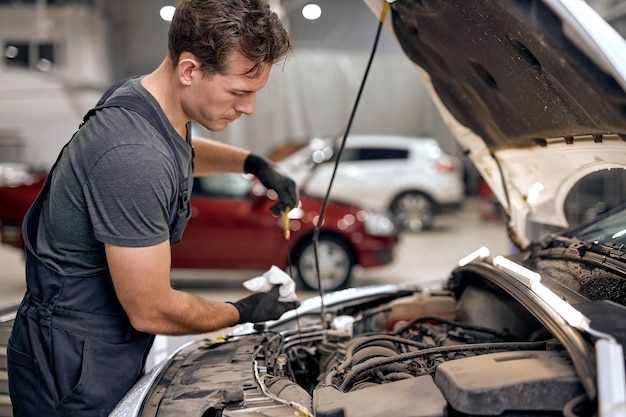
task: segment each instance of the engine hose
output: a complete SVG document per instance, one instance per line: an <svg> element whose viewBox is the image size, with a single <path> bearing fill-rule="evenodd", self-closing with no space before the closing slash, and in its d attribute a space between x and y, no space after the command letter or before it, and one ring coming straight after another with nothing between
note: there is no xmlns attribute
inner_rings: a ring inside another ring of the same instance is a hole
<svg viewBox="0 0 626 417"><path fill-rule="evenodd" d="M341 371L346 369L350 366L355 351L363 347L368 343L380 341L389 341L400 344L412 346L421 349L429 348L430 346L423 343L410 340L400 337L389 335L377 335L365 338L355 343L350 344L346 352L344 361L338 366L338 370Z"/></svg>
<svg viewBox="0 0 626 417"><path fill-rule="evenodd" d="M587 394L582 394L582 395L575 397L566 403L562 411L564 417L578 417L582 415L577 413L573 410L581 405L586 403L588 400Z"/></svg>
<svg viewBox="0 0 626 417"><path fill-rule="evenodd" d="M450 325L451 326L487 333L504 339L511 338L506 335L488 328L461 323L445 319L441 317L433 316L422 316L414 319L402 327L396 330L393 334L396 335L400 335L405 332L410 330L418 323L425 321L432 321Z"/></svg>
<svg viewBox="0 0 626 417"><path fill-rule="evenodd" d="M413 378L415 376L408 372L391 372L393 373L386 374L383 379L385 381L391 382L408 379Z"/></svg>
<svg viewBox="0 0 626 417"><path fill-rule="evenodd" d="M439 346L449 346L453 345L458 344L452 340L445 334L439 334L434 337L434 339L435 343Z"/></svg>
<svg viewBox="0 0 626 417"><path fill-rule="evenodd" d="M468 345L462 345L435 347L413 352L404 353L390 358L381 358L371 362L355 371L349 373L340 387L342 391L347 392L355 381L359 380L360 376L375 369L392 363L415 359L428 355L458 352L478 352L485 351L485 353L497 351L524 350L545 350L547 343L543 342L516 342L512 343L508 342L500 343L483 343Z"/></svg>
<svg viewBox="0 0 626 417"><path fill-rule="evenodd" d="M375 368L370 368L361 372L359 372L357 376L351 379L351 383L349 389L345 389L345 379L341 387L341 391L347 392L353 389L354 386L373 377L378 376L382 378L382 374L402 374L402 373L410 375L407 371L408 366L404 364L394 363L384 364Z"/></svg>
<svg viewBox="0 0 626 417"><path fill-rule="evenodd" d="M324 381L325 385L329 385L327 386L333 385L332 379L337 375L337 371L336 370L332 370L327 373Z"/></svg>
<svg viewBox="0 0 626 417"><path fill-rule="evenodd" d="M266 386L269 392L280 398L285 399L291 402L303 405L309 410L312 410L312 398L310 394L296 383L285 377L277 377L266 380Z"/></svg>
<svg viewBox="0 0 626 417"><path fill-rule="evenodd" d="M354 354L353 358L353 362L352 369L361 366L371 360L376 359L383 357L391 357L395 356L399 353L396 349L392 349L388 347L384 346L380 346L372 345L359 350Z"/></svg>

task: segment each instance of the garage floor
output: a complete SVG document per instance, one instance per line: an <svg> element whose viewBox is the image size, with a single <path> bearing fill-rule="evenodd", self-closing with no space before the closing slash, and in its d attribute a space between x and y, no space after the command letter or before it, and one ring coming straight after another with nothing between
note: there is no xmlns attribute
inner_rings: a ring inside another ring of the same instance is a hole
<svg viewBox="0 0 626 417"><path fill-rule="evenodd" d="M438 217L433 230L415 234L406 234L402 236L396 254L396 260L389 266L356 272L352 285L366 285L382 283L414 282L428 285L446 277L459 259L482 246L488 247L492 254L508 254L511 248L506 235L505 223L502 218L491 216L490 208L485 202L471 198L466 200L461 210L443 214ZM240 282L255 276L253 272L204 271L193 279L177 280L174 285L207 298L225 301L238 299L247 294ZM24 291L24 265L22 251L0 244L0 305L20 299ZM299 295L301 300L317 294L313 292L299 290Z"/></svg>

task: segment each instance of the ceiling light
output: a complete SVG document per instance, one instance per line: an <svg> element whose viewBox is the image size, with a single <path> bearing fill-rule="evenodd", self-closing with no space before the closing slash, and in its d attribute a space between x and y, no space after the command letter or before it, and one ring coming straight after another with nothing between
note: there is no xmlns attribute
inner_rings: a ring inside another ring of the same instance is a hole
<svg viewBox="0 0 626 417"><path fill-rule="evenodd" d="M321 9L319 5L315 4L308 4L303 7L302 12L303 17L308 20L314 20L318 19L321 15Z"/></svg>
<svg viewBox="0 0 626 417"><path fill-rule="evenodd" d="M163 6L160 10L160 15L162 19L168 22L170 22L172 19L175 11L175 7L170 5L166 5L168 6Z"/></svg>

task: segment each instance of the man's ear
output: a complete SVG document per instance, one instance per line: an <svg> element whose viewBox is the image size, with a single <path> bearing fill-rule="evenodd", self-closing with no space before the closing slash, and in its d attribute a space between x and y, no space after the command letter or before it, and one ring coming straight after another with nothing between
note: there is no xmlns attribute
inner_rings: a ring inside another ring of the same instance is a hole
<svg viewBox="0 0 626 417"><path fill-rule="evenodd" d="M193 54L187 52L183 52L180 56L178 62L177 68L177 72L180 83L186 86L192 85L191 84L194 76L200 75L200 63Z"/></svg>

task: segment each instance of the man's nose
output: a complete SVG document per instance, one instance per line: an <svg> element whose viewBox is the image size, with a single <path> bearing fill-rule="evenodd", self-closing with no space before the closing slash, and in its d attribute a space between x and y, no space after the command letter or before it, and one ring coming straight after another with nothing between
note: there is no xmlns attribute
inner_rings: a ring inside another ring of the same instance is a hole
<svg viewBox="0 0 626 417"><path fill-rule="evenodd" d="M239 98L235 104L235 110L239 112L245 114L250 115L254 114L256 93L250 93L244 95Z"/></svg>

